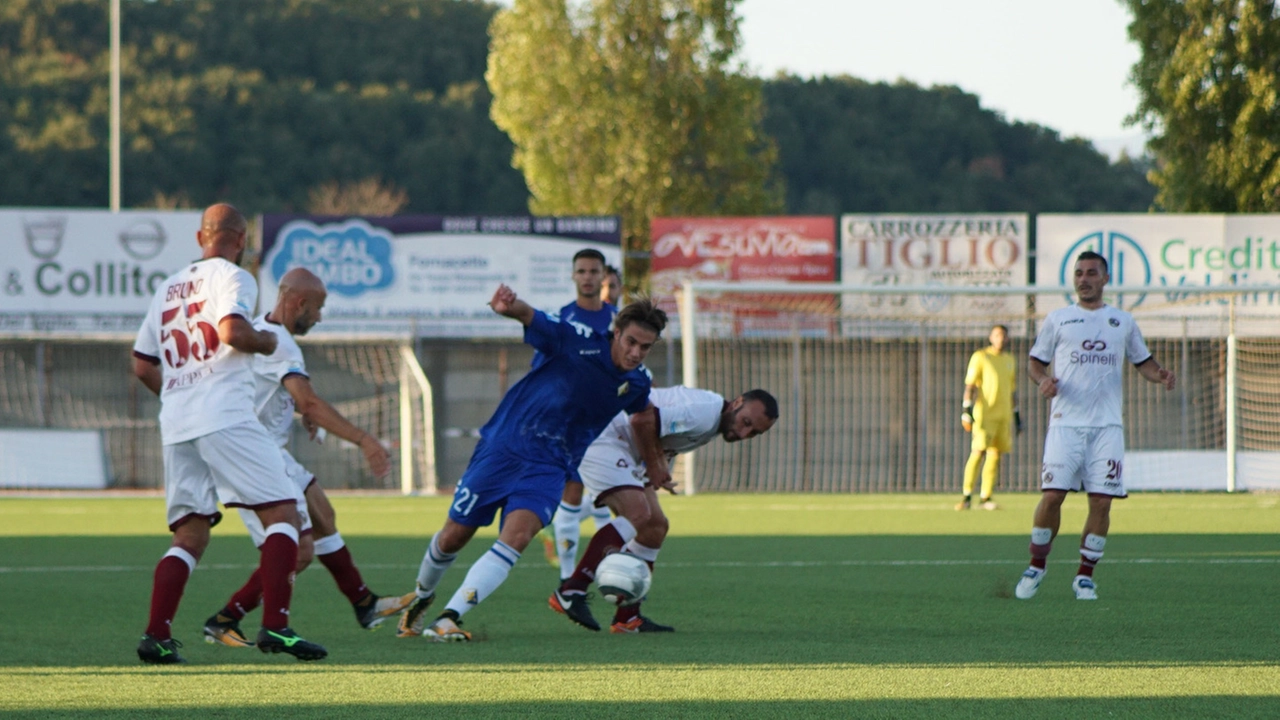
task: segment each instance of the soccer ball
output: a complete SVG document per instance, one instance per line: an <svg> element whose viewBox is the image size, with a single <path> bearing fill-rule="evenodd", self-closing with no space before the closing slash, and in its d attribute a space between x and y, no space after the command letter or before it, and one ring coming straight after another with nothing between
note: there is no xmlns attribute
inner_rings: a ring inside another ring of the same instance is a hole
<svg viewBox="0 0 1280 720"><path fill-rule="evenodd" d="M595 575L595 581L602 596L608 601L618 605L626 606L640 602L651 588L652 576L648 564L637 556L623 552L617 552L607 556L598 564Z"/></svg>

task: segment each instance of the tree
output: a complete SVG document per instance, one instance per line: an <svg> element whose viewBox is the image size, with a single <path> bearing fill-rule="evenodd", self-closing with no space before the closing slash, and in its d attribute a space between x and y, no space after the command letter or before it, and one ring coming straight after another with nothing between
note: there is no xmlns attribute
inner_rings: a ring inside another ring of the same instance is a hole
<svg viewBox="0 0 1280 720"><path fill-rule="evenodd" d="M1149 144L1157 163L1149 176L1158 189L1157 202L1170 211L1269 212L1280 210L1280 76L1280 22L1274 0L1123 0L1134 16L1128 33L1142 51L1130 75L1141 96L1133 119L1154 135Z"/></svg>
<svg viewBox="0 0 1280 720"><path fill-rule="evenodd" d="M383 184L377 177L370 177L356 182L346 183L328 182L311 189L308 195L307 212L319 215L363 215L386 216L394 215L402 210L408 203L407 193L391 184Z"/></svg>
<svg viewBox="0 0 1280 720"><path fill-rule="evenodd" d="M515 145L513 164L522 171L531 194L530 209L537 214L621 214L625 251L649 249L649 220L656 215L759 214L781 211L781 193L771 174L777 150L762 130L761 82L745 73L739 60L738 0L591 0L571 8L565 0L517 0L494 17L487 79L493 98L490 115ZM627 284L638 287L644 268L628 256Z"/></svg>

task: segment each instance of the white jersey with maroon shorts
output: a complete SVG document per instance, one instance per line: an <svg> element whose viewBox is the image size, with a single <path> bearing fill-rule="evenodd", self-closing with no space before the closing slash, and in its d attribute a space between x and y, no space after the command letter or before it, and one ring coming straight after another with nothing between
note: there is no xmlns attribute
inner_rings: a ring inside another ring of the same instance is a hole
<svg viewBox="0 0 1280 720"><path fill-rule="evenodd" d="M217 499L229 507L263 508L297 500L297 491L287 477L281 457L254 413L254 386L250 356L222 343L217 332L221 320L235 315L248 319L257 298L257 285L249 273L221 257L193 262L166 280L155 294L133 348L135 357L160 365L162 375L160 424L165 462L165 479L169 526L174 529L190 516L204 516L216 523L221 516L216 507Z"/></svg>
<svg viewBox="0 0 1280 720"><path fill-rule="evenodd" d="M660 442L670 461L678 453L692 451L719 437L719 425L725 402L722 396L710 391L676 386L651 389L650 401L658 410ZM618 487L644 487L647 482L645 470L628 416L621 412L610 424L597 440L590 445L578 469L586 489L595 496L597 505L603 505L602 498Z"/></svg>
<svg viewBox="0 0 1280 720"><path fill-rule="evenodd" d="M282 383L289 376L308 377L302 352L293 335L278 323L268 320L266 314L255 319L253 325L256 330L273 332L277 337L277 348L271 355L257 354L252 357L252 367L255 385L255 410L258 418L274 442L278 444L287 474L297 487L299 493L297 506L301 531L305 533L312 529L305 496L306 490L316 478L285 449L290 439L295 413L295 401ZM240 515L255 544L259 547L265 540L265 530L255 512L239 509Z"/></svg>
<svg viewBox="0 0 1280 720"><path fill-rule="evenodd" d="M1105 305L1093 311L1074 305L1051 312L1047 317L1030 352L1032 358L1053 366L1053 376L1057 378L1057 395L1052 399L1049 427L1046 437L1042 473L1042 490L1085 491L1089 493L1126 497L1122 473L1124 457L1122 372L1125 360L1139 366L1151 357L1133 318L1128 312Z"/></svg>

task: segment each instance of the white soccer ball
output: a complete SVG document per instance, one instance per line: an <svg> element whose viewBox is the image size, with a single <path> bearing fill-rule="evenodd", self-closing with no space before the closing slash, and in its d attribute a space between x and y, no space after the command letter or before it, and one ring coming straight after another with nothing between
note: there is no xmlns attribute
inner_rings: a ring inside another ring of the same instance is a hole
<svg viewBox="0 0 1280 720"><path fill-rule="evenodd" d="M624 606L640 602L647 594L652 584L652 575L647 562L636 556L625 552L617 552L607 556L598 564L595 575L595 581L602 597L612 603Z"/></svg>

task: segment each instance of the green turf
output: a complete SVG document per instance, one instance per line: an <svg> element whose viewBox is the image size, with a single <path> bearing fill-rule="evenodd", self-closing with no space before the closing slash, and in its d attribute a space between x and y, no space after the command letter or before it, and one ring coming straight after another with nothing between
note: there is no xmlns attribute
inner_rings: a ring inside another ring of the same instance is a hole
<svg viewBox="0 0 1280 720"><path fill-rule="evenodd" d="M167 546L162 499L0 499L0 715L7 717L257 717L279 711L290 717L638 717L1160 717L1280 718L1280 639L1276 611L1280 549L1276 495L1146 494L1115 505L1111 543L1097 574L1101 601L1081 604L1069 592L1084 498L1070 498L1046 583L1031 603L1010 599L1025 557L1033 495L1003 495L1001 511L954 513L950 496L707 495L665 499L673 527L645 613L679 628L674 635L627 637L588 633L546 609L545 598L557 580L535 544L499 592L465 618L477 642L444 646L362 631L327 573L318 564L297 579L292 625L331 650L331 659L314 664L200 643L199 626L249 574L257 558L235 516L218 529L173 625L190 663L177 669L141 666L133 651L146 619L152 567ZM426 541L444 517L443 499L337 496L339 525L371 588L388 593L409 590ZM442 585L443 597L459 585L468 563L488 547L489 532L472 544Z"/></svg>

